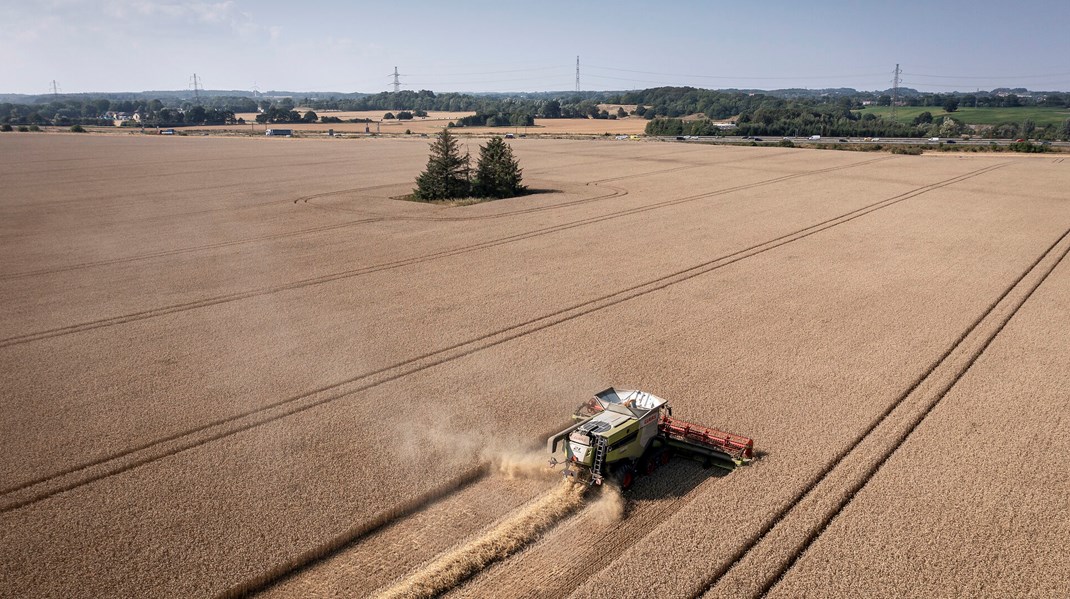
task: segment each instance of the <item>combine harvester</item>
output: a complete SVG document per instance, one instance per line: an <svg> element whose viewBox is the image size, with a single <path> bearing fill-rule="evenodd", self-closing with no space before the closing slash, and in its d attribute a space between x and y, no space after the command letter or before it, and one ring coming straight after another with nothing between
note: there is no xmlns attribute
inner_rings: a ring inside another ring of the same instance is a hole
<svg viewBox="0 0 1070 599"><path fill-rule="evenodd" d="M750 461L753 455L753 440L673 418L671 409L666 400L645 392L609 388L597 394L577 410L573 417L578 422L549 438L547 444L550 454L556 454L559 443L565 441L565 461L559 461L553 456L550 461L551 467L565 463L564 475L591 485L601 485L607 476L613 476L623 490L630 489L637 475L648 475L669 461L674 453L701 458L708 464L731 469Z"/></svg>

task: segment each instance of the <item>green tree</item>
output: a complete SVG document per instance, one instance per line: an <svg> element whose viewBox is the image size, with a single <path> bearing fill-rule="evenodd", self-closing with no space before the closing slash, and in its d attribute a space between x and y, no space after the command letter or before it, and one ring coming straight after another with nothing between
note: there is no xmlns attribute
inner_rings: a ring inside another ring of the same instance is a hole
<svg viewBox="0 0 1070 599"><path fill-rule="evenodd" d="M466 154L462 156L459 150L459 142L447 129L443 129L430 146L430 154L426 170L417 177L414 192L415 198L427 201L452 199L466 197L470 192L470 157Z"/></svg>
<svg viewBox="0 0 1070 599"><path fill-rule="evenodd" d="M1030 119L1026 119L1019 128L1019 132L1021 136L1027 138L1032 137L1036 129L1036 124L1034 120Z"/></svg>
<svg viewBox="0 0 1070 599"><path fill-rule="evenodd" d="M479 197L504 198L513 197L524 192L526 188L521 184L522 178L518 161L514 158L511 147L499 136L495 136L484 146L480 148L480 155L477 165L474 186L474 194Z"/></svg>
<svg viewBox="0 0 1070 599"><path fill-rule="evenodd" d="M933 117L931 113L927 111L924 111L916 116L913 121L913 125L927 124L931 124L933 121Z"/></svg>
<svg viewBox="0 0 1070 599"><path fill-rule="evenodd" d="M540 115L544 118L561 118L561 105L559 101L554 99L543 102L539 109Z"/></svg>
<svg viewBox="0 0 1070 599"><path fill-rule="evenodd" d="M186 115L186 122L192 124L201 124L205 122L206 118L206 109L202 106L198 105L191 108Z"/></svg>
<svg viewBox="0 0 1070 599"><path fill-rule="evenodd" d="M959 102L958 98L954 97L947 97L944 101L942 106L946 112L951 113L956 111L959 106Z"/></svg>
<svg viewBox="0 0 1070 599"><path fill-rule="evenodd" d="M1063 140L1070 141L1070 118L1067 118L1062 124L1060 128L1060 135Z"/></svg>
<svg viewBox="0 0 1070 599"><path fill-rule="evenodd" d="M314 111L310 110L303 115L302 120L307 123L315 123L318 119L318 115Z"/></svg>

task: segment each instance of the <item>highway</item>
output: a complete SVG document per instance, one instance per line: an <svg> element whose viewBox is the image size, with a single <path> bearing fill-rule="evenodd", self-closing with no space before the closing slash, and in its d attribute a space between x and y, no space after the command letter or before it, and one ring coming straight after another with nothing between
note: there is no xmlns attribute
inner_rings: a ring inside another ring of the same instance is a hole
<svg viewBox="0 0 1070 599"><path fill-rule="evenodd" d="M940 138L934 141L927 138L849 137L827 137L823 136L818 139L812 139L808 136L756 136L752 137L736 136L660 136L659 139L670 141L698 142L735 144L766 143L774 143L784 140L788 140L797 145L838 144L862 144L939 146L943 144L950 144L976 146L988 146L994 144L1000 146L1006 146L1014 142L1014 139L984 139ZM1052 141L1047 143L1054 147L1070 147L1070 142L1064 141ZM1034 144L1046 142L1033 141Z"/></svg>

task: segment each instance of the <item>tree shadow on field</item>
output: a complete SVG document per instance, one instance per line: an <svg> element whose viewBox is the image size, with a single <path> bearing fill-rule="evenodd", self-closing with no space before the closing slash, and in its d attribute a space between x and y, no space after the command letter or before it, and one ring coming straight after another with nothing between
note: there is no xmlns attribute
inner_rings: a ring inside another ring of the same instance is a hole
<svg viewBox="0 0 1070 599"><path fill-rule="evenodd" d="M418 198L412 193L396 196L392 196L390 199L442 206L455 207L458 208L471 205L501 202L506 202L535 195L564 193L563 190L544 188L526 188L525 191L515 196L504 198L485 198L469 197L444 200L423 200Z"/></svg>

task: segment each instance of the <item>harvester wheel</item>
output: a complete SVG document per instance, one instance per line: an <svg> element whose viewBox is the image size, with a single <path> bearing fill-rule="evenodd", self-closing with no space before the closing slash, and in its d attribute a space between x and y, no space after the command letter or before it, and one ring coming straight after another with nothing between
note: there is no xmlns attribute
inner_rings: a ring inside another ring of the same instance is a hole
<svg viewBox="0 0 1070 599"><path fill-rule="evenodd" d="M656 457L659 465L664 466L668 464L671 458L671 452L667 449L663 449L658 453Z"/></svg>
<svg viewBox="0 0 1070 599"><path fill-rule="evenodd" d="M641 462L641 469L644 476L650 476L656 471L660 463L659 456L655 455L652 455Z"/></svg>
<svg viewBox="0 0 1070 599"><path fill-rule="evenodd" d="M619 483L621 490L625 491L631 488L635 480L635 468L630 464L626 464L619 468L616 473L616 477Z"/></svg>

